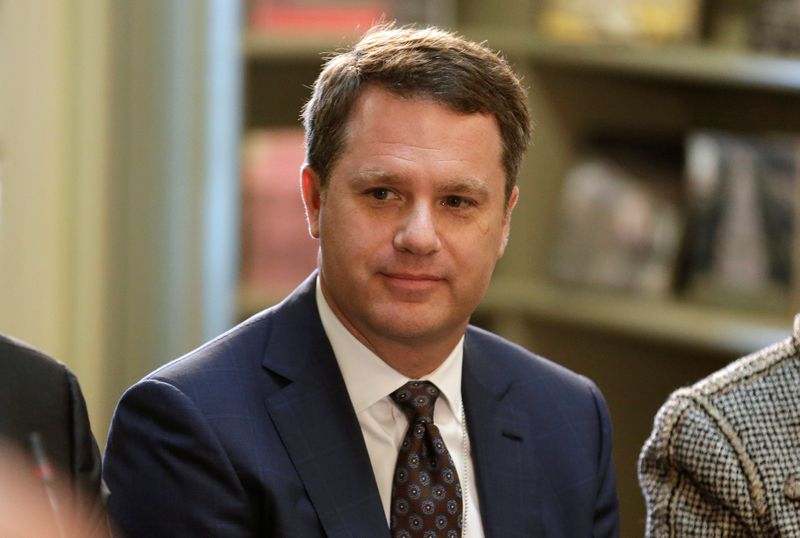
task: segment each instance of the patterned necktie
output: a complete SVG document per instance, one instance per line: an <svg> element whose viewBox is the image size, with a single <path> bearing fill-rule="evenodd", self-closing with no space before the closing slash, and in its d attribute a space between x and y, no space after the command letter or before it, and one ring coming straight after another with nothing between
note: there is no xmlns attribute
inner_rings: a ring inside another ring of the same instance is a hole
<svg viewBox="0 0 800 538"><path fill-rule="evenodd" d="M398 455L392 489L391 512L391 534L393 538L459 538L461 534L462 508L462 492L455 466L438 429L433 423L434 404L440 393L435 385L427 381L411 381L392 393L391 397L408 417L410 424Z"/></svg>

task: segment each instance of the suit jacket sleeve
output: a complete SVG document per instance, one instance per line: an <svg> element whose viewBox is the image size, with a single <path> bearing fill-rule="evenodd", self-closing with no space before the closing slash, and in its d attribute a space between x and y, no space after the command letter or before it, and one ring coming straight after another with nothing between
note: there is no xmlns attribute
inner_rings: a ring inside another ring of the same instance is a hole
<svg viewBox="0 0 800 538"><path fill-rule="evenodd" d="M90 518L92 536L107 536L109 532L105 511L101 480L101 460L97 444L91 431L86 404L77 380L69 370L64 367L69 398L70 425L71 425L69 436L71 461L69 465L76 499Z"/></svg>
<svg viewBox="0 0 800 538"><path fill-rule="evenodd" d="M753 502L753 481L743 471L741 446L732 428L727 428L725 418L700 396L679 390L667 401L656 417L652 434L644 446L639 463L639 479L647 504L647 537L696 536L722 536L731 537L761 535L756 507Z"/></svg>
<svg viewBox="0 0 800 538"><path fill-rule="evenodd" d="M244 489L222 446L204 416L187 395L170 383L148 378L129 389L119 403L112 423L104 466L104 476L110 491L109 512L128 538L153 538L183 536L223 536L232 538L254 536L256 532L256 515L250 509Z"/></svg>
<svg viewBox="0 0 800 538"><path fill-rule="evenodd" d="M612 455L612 434L610 417L605 400L599 390L592 384L592 392L595 400L601 426L601 434L599 458L599 485L595 510L594 537L614 537L619 536L619 518L615 468Z"/></svg>

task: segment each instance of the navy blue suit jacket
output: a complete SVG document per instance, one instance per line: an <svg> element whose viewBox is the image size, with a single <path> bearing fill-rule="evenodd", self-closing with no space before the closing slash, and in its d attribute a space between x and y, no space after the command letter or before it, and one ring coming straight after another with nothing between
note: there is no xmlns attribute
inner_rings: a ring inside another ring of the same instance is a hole
<svg viewBox="0 0 800 538"><path fill-rule="evenodd" d="M109 510L129 538L192 537L382 537L390 535L363 438L340 372L317 311L313 276L279 305L252 318L204 346L152 373L127 391L115 411L104 463L104 476L111 492ZM465 338L462 390L473 453L482 520L487 537L605 537L618 535L617 501L608 412L601 395L590 381L485 331L470 327Z"/></svg>

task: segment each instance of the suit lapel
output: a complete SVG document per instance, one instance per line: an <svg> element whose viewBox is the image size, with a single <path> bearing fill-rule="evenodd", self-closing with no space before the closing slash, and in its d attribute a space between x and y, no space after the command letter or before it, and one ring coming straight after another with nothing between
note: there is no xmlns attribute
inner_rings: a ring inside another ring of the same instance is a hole
<svg viewBox="0 0 800 538"><path fill-rule="evenodd" d="M315 508L326 534L331 537L388 536L388 528L363 437L332 350L322 328L317 311L312 280L302 288L294 304L287 305L277 319L265 357L264 366L289 380L287 386L266 397L266 407Z"/></svg>
<svg viewBox="0 0 800 538"><path fill-rule="evenodd" d="M472 340L468 332L465 340L462 390L480 505L481 516L486 536L541 536L540 502L537 497L531 420L528 413L514 406L512 396L514 389L510 375L496 364L488 350L479 348Z"/></svg>

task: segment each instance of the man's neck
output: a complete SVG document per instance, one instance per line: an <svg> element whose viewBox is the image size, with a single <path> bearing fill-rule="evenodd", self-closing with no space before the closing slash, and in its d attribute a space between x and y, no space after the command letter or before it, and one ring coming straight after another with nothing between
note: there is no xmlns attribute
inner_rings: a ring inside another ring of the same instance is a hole
<svg viewBox="0 0 800 538"><path fill-rule="evenodd" d="M434 371L444 362L458 342L460 338L433 346L426 346L415 343L411 345L390 341L380 342L376 346L351 331L354 336L392 368L407 377L413 379L418 379Z"/></svg>

